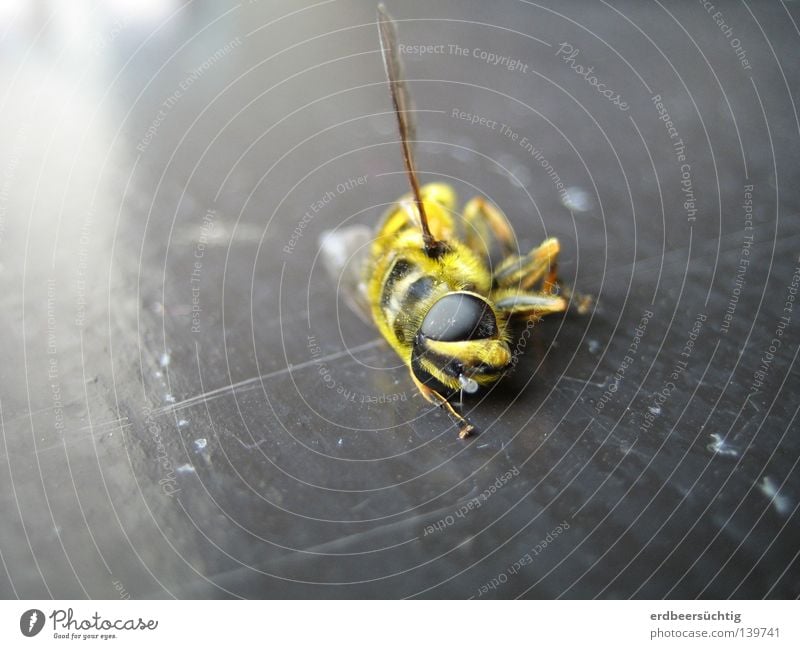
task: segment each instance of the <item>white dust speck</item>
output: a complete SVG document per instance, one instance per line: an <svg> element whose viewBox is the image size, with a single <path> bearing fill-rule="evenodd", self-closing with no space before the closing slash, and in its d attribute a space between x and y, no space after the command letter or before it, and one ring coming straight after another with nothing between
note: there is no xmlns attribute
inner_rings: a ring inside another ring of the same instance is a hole
<svg viewBox="0 0 800 649"><path fill-rule="evenodd" d="M177 401L176 400L174 396L170 394L166 394L164 398L165 401L169 403L174 403Z"/></svg>
<svg viewBox="0 0 800 649"><path fill-rule="evenodd" d="M657 416L661 414L661 410L660 406L652 406L648 407L649 412L655 416Z"/></svg>
<svg viewBox="0 0 800 649"><path fill-rule="evenodd" d="M599 351L602 346L600 342L591 338L587 343L588 347L588 351L593 354Z"/></svg>
<svg viewBox="0 0 800 649"><path fill-rule="evenodd" d="M773 480L769 476L765 476L758 485L759 489L769 498L771 499L777 513L781 515L785 515L789 513L791 509L791 503L789 498L781 493Z"/></svg>
<svg viewBox="0 0 800 649"><path fill-rule="evenodd" d="M592 206L592 199L589 193L577 187L568 187L562 196L562 204L568 209L572 211L583 212L589 211Z"/></svg>
<svg viewBox="0 0 800 649"><path fill-rule="evenodd" d="M199 438L195 440L194 441L194 445L197 450L200 451L206 448L207 446L207 442L206 438Z"/></svg>
<svg viewBox="0 0 800 649"><path fill-rule="evenodd" d="M177 472L182 473L195 473L195 469L191 464L187 463L177 467Z"/></svg>
<svg viewBox="0 0 800 649"><path fill-rule="evenodd" d="M177 425L180 427L184 427L189 425L189 421L185 419L180 419L179 421L178 419Z"/></svg>
<svg viewBox="0 0 800 649"><path fill-rule="evenodd" d="M170 363L171 358L169 353L164 352L161 356L160 355L159 362L160 366L163 368L167 367Z"/></svg>
<svg viewBox="0 0 800 649"><path fill-rule="evenodd" d="M343 439L341 438L339 438L337 442L337 445L341 447L342 445L343 447Z"/></svg>
<svg viewBox="0 0 800 649"><path fill-rule="evenodd" d="M712 433L710 437L714 441L707 445L707 450L725 456L738 456L738 451L728 445L724 439L718 433Z"/></svg>

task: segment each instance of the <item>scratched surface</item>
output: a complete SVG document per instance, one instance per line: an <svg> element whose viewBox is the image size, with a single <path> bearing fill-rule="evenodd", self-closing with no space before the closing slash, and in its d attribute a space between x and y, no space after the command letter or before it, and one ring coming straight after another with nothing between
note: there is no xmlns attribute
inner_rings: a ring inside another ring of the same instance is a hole
<svg viewBox="0 0 800 649"><path fill-rule="evenodd" d="M463 443L446 416L423 403L387 345L353 312L318 258L320 234L329 229L376 222L386 205L407 190L379 56L372 2L338 1L316 3L177 4L122 15L102 5L20 3L0 24L3 143L0 152L0 271L3 303L0 354L0 595L21 598L226 597L794 597L798 596L798 403L799 251L797 9L795 3L719 3L714 16L697 3L619 2L394 2L417 116L420 178L452 183L462 198L482 193L508 213L524 249L551 235L562 241L560 270L565 282L597 297L590 314L555 317L515 336L515 371L500 384L463 402L481 433Z"/></svg>

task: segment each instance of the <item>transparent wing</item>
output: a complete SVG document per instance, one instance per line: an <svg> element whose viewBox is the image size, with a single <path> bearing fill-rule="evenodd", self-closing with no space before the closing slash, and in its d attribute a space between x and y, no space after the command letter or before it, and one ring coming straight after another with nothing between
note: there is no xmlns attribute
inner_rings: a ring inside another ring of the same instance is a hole
<svg viewBox="0 0 800 649"><path fill-rule="evenodd" d="M415 138L415 128L412 117L413 113L400 59L395 22L381 3L377 8L378 17L377 22L384 66L397 120L405 167L418 212L425 251L432 257L437 257L443 250L443 246L433 236L430 231L413 159L412 143Z"/></svg>
<svg viewBox="0 0 800 649"><path fill-rule="evenodd" d="M323 232L319 240L321 261L334 286L342 295L348 306L366 323L373 324L370 306L366 293L366 286L364 270L374 236L372 229L364 225L355 225L347 227Z"/></svg>
<svg viewBox="0 0 800 649"><path fill-rule="evenodd" d="M412 151L416 136L416 125L414 115L414 106L405 81L405 69L398 48L396 23L386 10L382 3L377 6L379 35L381 41L383 62L396 110L401 135Z"/></svg>

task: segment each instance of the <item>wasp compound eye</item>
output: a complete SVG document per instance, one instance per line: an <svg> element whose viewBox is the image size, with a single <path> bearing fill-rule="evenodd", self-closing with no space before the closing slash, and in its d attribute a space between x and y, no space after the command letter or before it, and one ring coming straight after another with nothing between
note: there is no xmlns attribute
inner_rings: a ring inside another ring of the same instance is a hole
<svg viewBox="0 0 800 649"><path fill-rule="evenodd" d="M463 341L489 338L495 335L497 331L497 323L493 311L485 301L477 296L466 293L451 293L442 297L433 305L424 318L420 331L423 336L433 340L446 342Z"/></svg>

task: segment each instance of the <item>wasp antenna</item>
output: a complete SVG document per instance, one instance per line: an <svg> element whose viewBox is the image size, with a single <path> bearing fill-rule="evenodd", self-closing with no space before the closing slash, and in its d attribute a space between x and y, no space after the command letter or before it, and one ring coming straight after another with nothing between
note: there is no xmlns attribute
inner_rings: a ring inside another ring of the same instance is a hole
<svg viewBox="0 0 800 649"><path fill-rule="evenodd" d="M411 152L410 142L413 124L409 108L408 94L404 78L398 49L395 22L387 12L384 4L380 3L377 8L377 21L382 50L383 62L389 85L399 129L401 143L406 171L419 214L425 252L430 256L437 256L441 247L430 231Z"/></svg>

